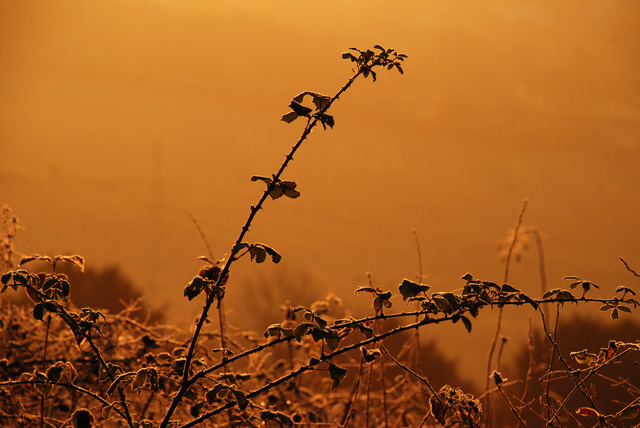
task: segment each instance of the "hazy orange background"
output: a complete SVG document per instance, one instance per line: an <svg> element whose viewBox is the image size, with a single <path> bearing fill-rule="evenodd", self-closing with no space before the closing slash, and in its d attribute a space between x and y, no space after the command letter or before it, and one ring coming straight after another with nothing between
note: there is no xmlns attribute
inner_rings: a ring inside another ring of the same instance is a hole
<svg viewBox="0 0 640 428"><path fill-rule="evenodd" d="M640 170L640 3L634 0L596 1L264 1L94 0L22 1L0 0L0 202L10 205L27 228L21 235L24 253L81 253L92 267L117 264L143 289L152 305L165 305L173 322L188 322L201 306L182 298L182 290L201 265L193 259L206 251L183 207L198 215L218 257L228 250L264 186L249 181L251 175L273 173L301 130L300 122L287 125L279 121L292 97L305 89L332 95L350 76L350 65L339 57L350 46L366 48L378 43L408 54L404 75L380 72L379 82L359 81L333 109L337 124L332 131L314 133L285 176L298 182L302 198L269 202L252 228L248 240L269 243L285 257L276 268L240 262L233 271L226 308L239 324L251 307L251 298L283 298L276 290L258 290L292 280L300 298L336 292L361 314L368 309L369 297L353 296L353 290L366 282L365 271L371 271L376 285L395 290L403 277L413 278L418 269L412 227L419 233L427 282L440 292L459 288L463 273L500 282L503 268L493 248L514 224L524 198L530 198L524 225L536 225L544 232L549 288L561 287L563 275L575 275L597 282L608 297L619 284L635 285L617 257L640 268ZM485 313L469 336L460 325L438 329L442 343L470 370L483 370L486 353L497 313ZM535 250L513 269L510 282L536 296L539 288ZM523 341L527 317L507 311L505 334ZM272 323L283 316L274 304Z"/></svg>

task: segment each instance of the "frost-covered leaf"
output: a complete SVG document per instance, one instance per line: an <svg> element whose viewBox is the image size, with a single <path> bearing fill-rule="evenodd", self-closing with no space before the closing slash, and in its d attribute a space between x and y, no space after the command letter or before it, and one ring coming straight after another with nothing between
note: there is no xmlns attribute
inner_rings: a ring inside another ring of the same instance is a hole
<svg viewBox="0 0 640 428"><path fill-rule="evenodd" d="M619 418L626 419L633 419L637 417L640 411L640 404L635 404L625 408L618 412L615 416Z"/></svg>
<svg viewBox="0 0 640 428"><path fill-rule="evenodd" d="M506 381L508 380L502 376L501 373L496 370L494 370L490 376L490 378L494 380L495 384L499 386L501 384Z"/></svg>
<svg viewBox="0 0 640 428"><path fill-rule="evenodd" d="M292 122L299 117L297 113L294 111L290 111L292 112L287 113L282 116L281 121L283 121L287 123L291 123Z"/></svg>
<svg viewBox="0 0 640 428"><path fill-rule="evenodd" d="M427 292L430 288L428 285L420 284L410 280L404 279L402 283L399 286L399 290L403 298L403 300L407 300L409 298L414 297L422 293Z"/></svg>
<svg viewBox="0 0 640 428"><path fill-rule="evenodd" d="M360 292L365 292L376 293L377 290L375 288L371 287L361 286L363 287L359 287L355 290L354 294Z"/></svg>
<svg viewBox="0 0 640 428"><path fill-rule="evenodd" d="M629 293L635 296L637 294L632 289L626 286L620 286L618 287L617 287L615 292L617 293L621 292L625 293Z"/></svg>
<svg viewBox="0 0 640 428"><path fill-rule="evenodd" d="M470 333L472 329L472 325L470 320L466 317L464 316L460 316L460 318L464 325L467 331Z"/></svg>
<svg viewBox="0 0 640 428"><path fill-rule="evenodd" d="M587 348L583 350L578 352L571 352L570 355L573 358L579 363L582 364L592 364L596 362L598 358L597 355L593 354L587 352Z"/></svg>
<svg viewBox="0 0 640 428"><path fill-rule="evenodd" d="M241 410L245 410L249 403L244 393L241 391L233 389L232 391L236 399L238 406Z"/></svg>
<svg viewBox="0 0 640 428"><path fill-rule="evenodd" d="M576 414L583 416L590 416L599 417L600 415L596 410L588 407L581 407L576 410Z"/></svg>
<svg viewBox="0 0 640 428"><path fill-rule="evenodd" d="M364 359L367 363L371 363L375 360L377 356L381 355L381 354L380 350L376 348L369 350L364 347L361 347L360 349L362 353Z"/></svg>
<svg viewBox="0 0 640 428"><path fill-rule="evenodd" d="M337 332L333 331L334 330L329 330L325 338L327 345L331 351L335 351L338 348L340 340L340 337Z"/></svg>
<svg viewBox="0 0 640 428"><path fill-rule="evenodd" d="M290 104L291 109L299 116L308 117L312 111L312 109L305 106L293 100Z"/></svg>
<svg viewBox="0 0 640 428"><path fill-rule="evenodd" d="M503 284L501 287L501 292L506 293L519 293L520 291L520 290L508 284Z"/></svg>
<svg viewBox="0 0 640 428"><path fill-rule="evenodd" d="M473 281L474 278L473 277L470 273L467 273L460 278L466 281L469 282Z"/></svg>
<svg viewBox="0 0 640 428"><path fill-rule="evenodd" d="M187 285L184 290L184 296L191 300L200 294L203 290L207 284L207 281L203 278L199 276L195 276Z"/></svg>
<svg viewBox="0 0 640 428"><path fill-rule="evenodd" d="M338 388L337 387L347 374L347 370L332 363L329 363L329 370L330 376L333 382L332 387L332 389Z"/></svg>

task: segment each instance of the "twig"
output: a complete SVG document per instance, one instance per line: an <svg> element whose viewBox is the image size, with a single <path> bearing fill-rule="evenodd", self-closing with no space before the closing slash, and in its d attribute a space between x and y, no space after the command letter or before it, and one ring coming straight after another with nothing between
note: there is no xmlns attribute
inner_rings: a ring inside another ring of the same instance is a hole
<svg viewBox="0 0 640 428"><path fill-rule="evenodd" d="M418 235L416 230L412 228L412 233L414 236L416 247L417 256L419 272L418 275L418 282L421 282L423 279L423 270L422 259L420 243Z"/></svg>
<svg viewBox="0 0 640 428"><path fill-rule="evenodd" d="M535 352L533 341L533 329L531 319L529 316L528 321L528 331L527 342L529 354L529 364L528 369L526 373L523 391L522 395L519 400L521 403L525 403L530 388L533 371L535 364ZM523 410L521 407L519 413Z"/></svg>
<svg viewBox="0 0 640 428"><path fill-rule="evenodd" d="M522 419L519 413L515 408L503 390L501 386L502 385L497 385L497 387L500 393L501 393L508 405L511 410L517 418L522 426L526 428L528 427Z"/></svg>
<svg viewBox="0 0 640 428"><path fill-rule="evenodd" d="M184 210L187 215L190 218L201 237L206 247L209 258L213 261L215 258L212 249L208 240L195 215L187 208L185 206Z"/></svg>
<svg viewBox="0 0 640 428"><path fill-rule="evenodd" d="M484 392L475 399L481 400L488 396L493 394L498 391L498 387L494 387L485 392ZM522 381L518 379L514 380L506 380L501 384L503 388L509 386L515 385L521 383L522 383Z"/></svg>
<svg viewBox="0 0 640 428"><path fill-rule="evenodd" d="M538 250L539 267L539 271L541 284L541 297L547 290L547 281L545 265L544 252L541 234L537 228L534 228L532 232L534 235L536 242L536 246ZM547 306L543 306L544 310L548 312ZM548 313L544 314L548 316Z"/></svg>
<svg viewBox="0 0 640 428"><path fill-rule="evenodd" d="M414 333L415 353L415 366L416 370L421 371L421 354L420 333L418 328ZM416 249L418 261L418 266L419 270L418 275L418 282L422 284L423 276L423 271L421 250L419 238L416 230L412 229L416 245ZM420 307L420 302L416 301L416 307L419 311ZM416 321L418 321L418 315L416 315Z"/></svg>
<svg viewBox="0 0 640 428"><path fill-rule="evenodd" d="M502 353L506 344L509 339L508 337L502 336L501 342L500 345L498 352L496 363L497 367L497 370L500 371L501 369L501 361Z"/></svg>
<svg viewBox="0 0 640 428"><path fill-rule="evenodd" d="M392 356L383 344L381 348L386 355L397 365L415 377L427 386L427 387L436 398L440 401L442 401L441 397L437 393L433 388L428 380L424 377L415 372Z"/></svg>
<svg viewBox="0 0 640 428"><path fill-rule="evenodd" d="M365 357L361 356L358 372L351 396L351 399L349 404L345 410L345 415L344 415L342 423L340 424L341 428L345 428L347 425L350 419L356 404L362 372L364 362L364 358Z"/></svg>
<svg viewBox="0 0 640 428"><path fill-rule="evenodd" d="M640 274L639 274L629 266L627 262L622 258L620 256L620 259L623 263L624 264L626 269L631 272L634 276L639 277L640 277Z"/></svg>
<svg viewBox="0 0 640 428"><path fill-rule="evenodd" d="M517 242L519 229L522 223L524 213L526 209L528 203L528 199L525 199L521 210L514 230L513 239L510 245L505 262L505 267L503 283L507 283L508 279L510 263L510 259L512 255L516 242Z"/></svg>
<svg viewBox="0 0 640 428"><path fill-rule="evenodd" d="M430 413L427 413L423 418L417 428L422 428L425 423L427 422L428 418L430 415Z"/></svg>
<svg viewBox="0 0 640 428"><path fill-rule="evenodd" d="M366 392L366 396L365 419L365 428L369 428L369 419L370 397L371 387L372 381L373 369L373 365L369 365L368 376Z"/></svg>
<svg viewBox="0 0 640 428"><path fill-rule="evenodd" d="M210 262L216 260L208 240L196 217L191 213L189 209L185 207L184 210L190 218L200 235L206 247ZM225 334L225 330L224 313L223 303L221 300L218 305L218 313L220 332L220 348L223 349L223 353L226 352ZM225 365L224 370L225 374L227 370Z"/></svg>
<svg viewBox="0 0 640 428"><path fill-rule="evenodd" d="M557 328L559 321L559 316L560 306L561 305L557 304L556 309L556 313L554 329L554 335L553 340L547 330L544 313L541 311L540 313L542 321L543 330L552 346L547 372L547 373L551 373L553 369L553 364L556 350L559 354L560 353L556 343L557 333ZM550 386L550 381L548 378L545 384L545 391L544 395L546 402L547 417L546 419L548 424L552 420L551 416L553 412L551 408L550 396L549 392Z"/></svg>

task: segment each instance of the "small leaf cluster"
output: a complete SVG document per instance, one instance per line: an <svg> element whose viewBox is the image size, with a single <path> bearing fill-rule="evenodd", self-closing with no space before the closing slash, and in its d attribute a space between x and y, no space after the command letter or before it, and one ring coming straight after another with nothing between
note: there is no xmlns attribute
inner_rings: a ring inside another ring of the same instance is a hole
<svg viewBox="0 0 640 428"><path fill-rule="evenodd" d="M558 288L554 288L556 289L549 290L544 293L542 297L543 300L552 299L556 301L561 303L562 305L567 302L572 302L577 303L577 299L570 291Z"/></svg>
<svg viewBox="0 0 640 428"><path fill-rule="evenodd" d="M146 367L140 369L135 372L129 372L120 374L116 377L107 390L107 394L111 395L116 392L119 385L125 386L130 384L132 388L140 394L144 387L148 385L149 389L155 392L159 392L158 371L155 367Z"/></svg>
<svg viewBox="0 0 640 428"><path fill-rule="evenodd" d="M636 294L633 290L625 286L618 286L615 294L622 293L621 297L616 297L612 299L606 300L604 304L600 308L601 311L605 311L610 310L610 315L613 320L617 319L619 316L619 312L631 313L631 308L627 305L631 304L635 310L640 304L635 298L628 298L627 295L635 296Z"/></svg>
<svg viewBox="0 0 640 428"><path fill-rule="evenodd" d="M72 331L78 344L82 343L85 338L91 337L91 332L94 330L101 334L99 320L104 318L103 313L85 307L77 312L69 312L64 309L70 298L71 287L65 274L47 274L41 273L35 274L21 269L5 273L0 279L2 286L1 294L9 288L17 291L19 287L23 288L28 296L35 304L32 310L32 314L35 319L43 321L45 313L58 314Z"/></svg>
<svg viewBox="0 0 640 428"><path fill-rule="evenodd" d="M75 266L83 272L84 272L85 261L83 257L77 254L73 255L57 255L52 257L45 255L33 254L35 255L26 256L22 257L18 264L20 266L30 262L37 261L45 262L51 265L54 272L58 262L62 261L67 262Z"/></svg>
<svg viewBox="0 0 640 428"><path fill-rule="evenodd" d="M101 328L107 324L106 317L101 311L94 310L90 308L82 308L76 313L72 312L68 314L72 321L65 319L67 318L66 313L63 317L67 322L75 337L77 344L79 345L86 339L92 339L92 334L90 333L94 330L102 337L102 332Z"/></svg>
<svg viewBox="0 0 640 428"><path fill-rule="evenodd" d="M205 395L206 402L209 404L219 402L223 399L227 398L229 394L232 394L236 400L238 406L240 410L245 410L249 403L244 392L230 385L221 383L217 383L214 387L208 390Z"/></svg>
<svg viewBox="0 0 640 428"><path fill-rule="evenodd" d="M300 192L296 190L297 184L292 181L282 181L278 179L274 178L270 178L261 176L252 176L250 181L262 181L266 183L269 196L274 200L284 196L294 199L300 197Z"/></svg>
<svg viewBox="0 0 640 428"><path fill-rule="evenodd" d="M291 328L286 327L281 324L272 324L265 330L264 337L267 338L271 337L276 339L283 338L288 339L295 338L298 343L302 342L304 336L310 335L315 343L324 342L331 351L337 350L341 337L336 331L328 327L328 322L312 310L300 306L291 310L288 316L290 320L295 319L295 312L304 311L304 321Z"/></svg>
<svg viewBox="0 0 640 428"><path fill-rule="evenodd" d="M376 314L383 314L383 308L391 308L392 304L391 299L392 295L392 291L382 291L381 289L368 286L364 286L362 287L358 287L355 291L355 293L361 292L365 292L373 294L374 296L373 306Z"/></svg>
<svg viewBox="0 0 640 428"><path fill-rule="evenodd" d="M281 120L287 123L291 123L299 117L305 117L309 120L316 119L322 124L325 130L328 125L331 129L335 125L335 121L333 117L325 112L331 104L331 97L314 92L306 91L295 96L289 105L291 111L283 115ZM306 96L310 97L315 108L308 107L302 104Z"/></svg>
<svg viewBox="0 0 640 428"><path fill-rule="evenodd" d="M236 260L248 253L253 261L257 263L261 263L265 261L267 257L267 255L271 257L272 262L278 264L281 260L281 255L276 251L270 247L265 244L259 243L241 243L234 246L233 250L233 254L238 254L241 250L246 250L245 252L239 255L234 256Z"/></svg>
<svg viewBox="0 0 640 428"><path fill-rule="evenodd" d="M579 277L573 276L565 276L562 280L568 280L572 281L570 285L570 289L574 289L580 285L583 292L583 297L593 288L599 289L600 287L594 283L580 279Z"/></svg>
<svg viewBox="0 0 640 428"><path fill-rule="evenodd" d="M224 297L225 289L224 285L216 285L218 281L197 275L186 285L183 295L189 299L187 300L192 300L203 292L205 290L207 295L213 294L215 299L219 302Z"/></svg>
<svg viewBox="0 0 640 428"><path fill-rule="evenodd" d="M570 355L574 360L580 364L585 364L591 366L598 364L603 364L609 362L614 356L618 355L620 350L628 349L640 351L640 345L636 343L626 343L613 340L610 340L607 347L600 349L598 354L590 353L585 349L575 352L571 352Z"/></svg>
<svg viewBox="0 0 640 428"><path fill-rule="evenodd" d="M225 292L225 286L229 277L229 273L227 272L221 281L220 278L222 271L217 262L213 262L205 257L200 257L198 258L207 260L210 264L201 268L198 273L187 285L184 290L184 296L191 300L198 296L202 291L206 292L207 296L212 295L213 299L220 302L224 296Z"/></svg>
<svg viewBox="0 0 640 428"><path fill-rule="evenodd" d="M427 291L431 288L427 285L419 284L406 279L400 284L399 289L403 299L410 301L418 301L426 314L450 316L454 323L461 321L467 331L471 332L472 326L471 320L463 314L468 313L474 318L478 318L480 308L494 305L501 307L507 304L529 304L536 310L539 304L518 289L508 284L499 285L493 282L474 279L472 275L468 273L461 277L466 281L461 294L450 292L435 292L428 296Z"/></svg>
<svg viewBox="0 0 640 428"><path fill-rule="evenodd" d="M20 380L26 383L26 389L30 389L30 384L35 386L36 390L45 396L49 394L57 383L72 383L78 374L73 365L69 362L57 361L46 370L46 372L42 372L37 369L30 373L25 371L20 377Z"/></svg>
<svg viewBox="0 0 640 428"><path fill-rule="evenodd" d="M604 299L598 300L604 303L600 308L601 311L610 311L611 320L619 319L619 312L631 313L630 304L634 309L640 306L640 302L633 297L637 294L631 288L624 286L619 286L616 290L616 294L622 294L611 299ZM543 300L552 299L563 304L566 302L572 302L577 304L581 299L585 299L585 294L593 288L599 288L599 286L589 281L585 281L575 276L567 276L562 279L574 281L569 285L573 289L581 285L583 292L582 298L578 298L572 294L569 290L565 290L558 288L550 290L544 293L542 297Z"/></svg>
<svg viewBox="0 0 640 428"><path fill-rule="evenodd" d="M0 279L2 286L0 294L4 294L9 287L16 291L21 286L27 295L34 303L51 302L57 302L65 304L69 301L70 291L70 287L67 276L63 274L50 274L41 273L37 274L31 273L23 269L6 272ZM47 309L52 308L51 311L56 312L50 304Z"/></svg>
<svg viewBox="0 0 640 428"><path fill-rule="evenodd" d="M393 49L386 49L379 45L375 45L373 49L362 50L352 47L341 55L343 59L347 59L356 64L357 69L363 73L364 77L372 76L373 81L376 81L377 76L373 68L379 66L387 68L389 70L396 68L401 74L405 74L401 64L408 56L397 52Z"/></svg>

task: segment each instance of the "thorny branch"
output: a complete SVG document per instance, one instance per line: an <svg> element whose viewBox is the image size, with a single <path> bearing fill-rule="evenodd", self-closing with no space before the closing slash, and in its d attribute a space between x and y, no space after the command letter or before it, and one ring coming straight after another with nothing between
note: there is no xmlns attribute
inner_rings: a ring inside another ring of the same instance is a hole
<svg viewBox="0 0 640 428"><path fill-rule="evenodd" d="M276 187L283 173L302 144L319 122L325 125L326 112L343 93L348 90L357 78L362 75L367 76L371 74L374 80L376 75L372 70L373 66L385 66L389 64L376 56L371 56L368 49L365 53L360 51L362 61L354 60L357 65L356 72L339 91L312 116L308 116L308 121L301 135L288 154L280 167L256 204L251 206L250 213L222 269L215 286L220 287L227 277L231 266L238 258L237 256L244 238L247 233L256 215L262 207L268 196ZM166 427L177 406L182 400L190 385L189 374L200 333L204 324L207 319L209 311L216 297L216 293L209 293L197 323L187 352L182 381L182 386L173 400L160 426L162 428ZM402 73L402 68L396 64L397 69ZM353 54L349 54L351 58L355 58ZM400 61L405 58L402 54Z"/></svg>

